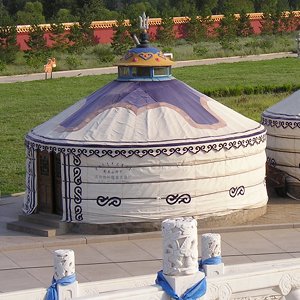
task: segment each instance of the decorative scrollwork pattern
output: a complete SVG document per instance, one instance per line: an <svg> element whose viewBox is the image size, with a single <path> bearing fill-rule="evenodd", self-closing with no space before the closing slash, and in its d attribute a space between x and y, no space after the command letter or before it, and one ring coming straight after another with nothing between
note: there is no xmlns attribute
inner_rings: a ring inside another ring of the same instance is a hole
<svg viewBox="0 0 300 300"><path fill-rule="evenodd" d="M76 167L73 169L74 181L76 185L80 185L82 183L81 174L81 169L78 167Z"/></svg>
<svg viewBox="0 0 300 300"><path fill-rule="evenodd" d="M83 219L82 211L82 207L80 205L76 205L74 209L75 213L75 219L78 221L82 221Z"/></svg>
<svg viewBox="0 0 300 300"><path fill-rule="evenodd" d="M81 160L79 156L75 155L73 155L73 162L75 166L80 166L81 164Z"/></svg>
<svg viewBox="0 0 300 300"><path fill-rule="evenodd" d="M107 196L107 197L102 196L98 196L96 201L98 205L102 207L108 205L108 206L112 206L117 207L121 205L121 198L117 197L111 197Z"/></svg>
<svg viewBox="0 0 300 300"><path fill-rule="evenodd" d="M176 194L171 194L166 197L166 201L169 205L180 204L182 203L187 204L191 202L191 196L188 194L180 194L182 195Z"/></svg>
<svg viewBox="0 0 300 300"><path fill-rule="evenodd" d="M82 188L80 186L76 186L74 189L74 202L77 204L81 204L82 200Z"/></svg>
<svg viewBox="0 0 300 300"><path fill-rule="evenodd" d="M232 187L229 191L230 198L231 196L232 198L237 196L240 195L244 195L245 191L245 187L244 186L241 186L237 187Z"/></svg>
<svg viewBox="0 0 300 300"><path fill-rule="evenodd" d="M80 154L87 157L96 156L100 158L106 156L113 158L120 156L127 158L132 156L136 156L141 158L147 155L155 157L159 155L163 155L170 156L174 154L179 155L183 155L187 153L195 154L199 153L208 153L212 151L217 152L224 150L237 149L241 147L248 147L265 143L266 139L266 135L264 131L263 133L250 137L232 141L208 143L202 143L190 145L184 145L184 144L176 146L154 146L151 148L143 148L143 147L132 149L133 148L118 149L114 148L110 149L103 149L100 145L83 148L75 146L70 147L69 145L47 145L37 142L31 141L29 137L26 138L26 146L29 148L38 149L42 151L45 150L49 152L54 152L58 153L71 154L74 156L73 161L74 165L78 167L80 164Z"/></svg>
<svg viewBox="0 0 300 300"><path fill-rule="evenodd" d="M262 125L268 126L271 127L280 128L287 129L285 128L295 129L300 128L300 122L295 120L280 120L272 119L264 117L262 119Z"/></svg>
<svg viewBox="0 0 300 300"><path fill-rule="evenodd" d="M74 203L76 204L74 208L75 218L78 221L83 221L82 206L81 208L82 198L82 188L81 186L82 182L80 164L81 166L81 160L79 156L77 155L73 155L73 163L75 167L73 169L74 181L75 185L74 190Z"/></svg>

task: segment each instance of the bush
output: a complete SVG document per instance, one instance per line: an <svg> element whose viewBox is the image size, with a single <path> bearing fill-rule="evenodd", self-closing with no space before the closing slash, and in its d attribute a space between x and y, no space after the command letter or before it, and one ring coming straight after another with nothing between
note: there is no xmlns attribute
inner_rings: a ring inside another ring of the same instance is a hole
<svg viewBox="0 0 300 300"><path fill-rule="evenodd" d="M266 36L264 37L258 37L245 44L246 47L254 49L258 49L259 48L265 51L272 48L273 44L273 42L272 38Z"/></svg>
<svg viewBox="0 0 300 300"><path fill-rule="evenodd" d="M162 50L163 53L168 53L173 52L173 48L171 47L163 47Z"/></svg>
<svg viewBox="0 0 300 300"><path fill-rule="evenodd" d="M31 53L29 52L24 55L25 57L26 64L31 67L38 70L39 69L41 69L42 70L44 65L46 64L47 56L46 54L40 53Z"/></svg>
<svg viewBox="0 0 300 300"><path fill-rule="evenodd" d="M18 50L17 42L16 37L17 35L16 26L1 26L0 29L0 60L4 63L12 63L15 61Z"/></svg>
<svg viewBox="0 0 300 300"><path fill-rule="evenodd" d="M207 55L208 49L206 47L200 44L197 44L193 46L193 53L200 57L205 55L206 53Z"/></svg>
<svg viewBox="0 0 300 300"><path fill-rule="evenodd" d="M114 55L110 47L102 45L98 45L94 47L92 52L97 58L100 62L112 62L114 59Z"/></svg>
<svg viewBox="0 0 300 300"><path fill-rule="evenodd" d="M70 69L76 69L82 64L80 60L77 55L70 55L66 57L66 62L67 64Z"/></svg>
<svg viewBox="0 0 300 300"><path fill-rule="evenodd" d="M4 71L6 68L6 67L5 63L1 60L0 61L0 71Z"/></svg>

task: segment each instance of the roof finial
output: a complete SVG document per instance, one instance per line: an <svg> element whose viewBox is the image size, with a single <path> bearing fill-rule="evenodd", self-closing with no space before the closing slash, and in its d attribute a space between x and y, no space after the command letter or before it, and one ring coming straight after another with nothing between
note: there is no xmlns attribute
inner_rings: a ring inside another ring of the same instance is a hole
<svg viewBox="0 0 300 300"><path fill-rule="evenodd" d="M144 48L148 47L148 42L149 44L147 31L149 28L149 15L147 18L145 12L143 12L142 16L139 16L140 22L140 29L142 29L142 31L140 35L140 44L137 46L140 47Z"/></svg>
<svg viewBox="0 0 300 300"><path fill-rule="evenodd" d="M142 16L139 16L140 22L140 29L147 30L149 29L149 23L148 25L149 19L149 15L147 18L145 12L143 12Z"/></svg>

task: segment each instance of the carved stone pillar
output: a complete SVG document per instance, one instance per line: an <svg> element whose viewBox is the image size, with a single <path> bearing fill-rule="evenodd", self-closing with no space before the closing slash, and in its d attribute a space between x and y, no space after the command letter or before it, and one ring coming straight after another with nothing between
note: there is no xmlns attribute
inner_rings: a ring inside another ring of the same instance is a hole
<svg viewBox="0 0 300 300"><path fill-rule="evenodd" d="M221 275L224 274L224 265L221 260L221 238L220 234L212 233L206 233L201 236L201 248L202 258L203 268L206 275L209 276ZM209 263L206 263L207 259L213 261Z"/></svg>
<svg viewBox="0 0 300 300"><path fill-rule="evenodd" d="M286 300L296 300L300 299L300 273L296 272L294 273L287 273L283 275L279 283L279 287L282 294L284 296Z"/></svg>
<svg viewBox="0 0 300 300"><path fill-rule="evenodd" d="M70 276L75 274L75 260L74 251L69 249L62 249L54 251L54 278L55 280L59 280L65 277ZM71 299L78 296L77 295L78 283L76 280L75 282L64 286L58 284L57 287L58 299Z"/></svg>
<svg viewBox="0 0 300 300"><path fill-rule="evenodd" d="M198 244L197 225L197 221L189 216L185 218L168 219L162 222L163 248L163 272L166 279L178 295L182 295L185 291L196 283L203 279L204 273L199 271L198 262Z"/></svg>

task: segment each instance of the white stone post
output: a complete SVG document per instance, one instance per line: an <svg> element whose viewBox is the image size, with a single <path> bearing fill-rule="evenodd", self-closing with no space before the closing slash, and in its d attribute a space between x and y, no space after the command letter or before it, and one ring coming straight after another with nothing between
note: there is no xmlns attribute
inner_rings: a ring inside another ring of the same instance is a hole
<svg viewBox="0 0 300 300"><path fill-rule="evenodd" d="M205 275L204 273L199 271L198 262L198 244L197 225L197 221L190 217L182 218L168 219L162 222L163 248L163 274L166 279L178 296L182 296L185 291L203 279Z"/></svg>
<svg viewBox="0 0 300 300"><path fill-rule="evenodd" d="M221 257L221 238L219 234L211 233L206 233L201 236L201 244L202 262L205 262L206 259L208 259L216 257ZM207 276L212 277L210 276L223 275L224 273L224 265L221 261L220 263L211 265L209 264L203 264L203 268L206 275Z"/></svg>
<svg viewBox="0 0 300 300"><path fill-rule="evenodd" d="M61 279L67 276L69 276L75 274L75 260L74 251L69 249L63 250L65 249L59 249L61 250L56 250L54 253L54 279L57 280ZM58 284L57 287L58 299L61 300L66 300L71 299L78 296L78 283L76 280L75 282L68 285L64 286Z"/></svg>

